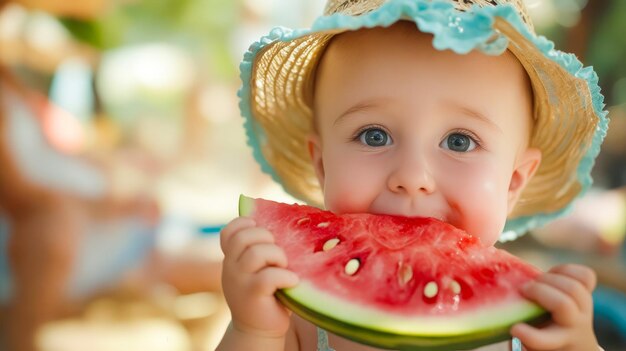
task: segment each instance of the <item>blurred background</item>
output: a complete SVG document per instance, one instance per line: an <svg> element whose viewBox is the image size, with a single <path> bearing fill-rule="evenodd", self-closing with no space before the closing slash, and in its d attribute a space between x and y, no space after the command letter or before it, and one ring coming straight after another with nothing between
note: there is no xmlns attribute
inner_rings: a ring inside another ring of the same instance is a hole
<svg viewBox="0 0 626 351"><path fill-rule="evenodd" d="M221 227L236 215L239 193L288 202L294 201L260 171L247 146L237 104L238 64L248 46L275 26L308 27L323 8L324 0L81 0L0 0L0 251L0 350L23 351L122 351L177 351L214 350L230 318L220 291L221 254L217 238ZM526 0L538 32L556 41L558 49L574 53L598 73L611 121L610 129L594 172L594 189L578 203L571 216L502 246L544 268L563 262L579 262L592 266L598 273L600 285L594 296L597 334L606 350L626 350L626 262L623 239L626 234L626 41L626 1L617 0Z"/></svg>

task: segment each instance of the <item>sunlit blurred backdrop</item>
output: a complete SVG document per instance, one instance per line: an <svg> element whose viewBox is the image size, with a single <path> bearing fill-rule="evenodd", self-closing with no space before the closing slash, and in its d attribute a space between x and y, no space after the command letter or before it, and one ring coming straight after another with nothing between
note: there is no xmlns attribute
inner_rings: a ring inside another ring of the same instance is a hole
<svg viewBox="0 0 626 351"><path fill-rule="evenodd" d="M96 220L70 240L66 254L71 257L61 278L62 305L36 326L33 336L37 350L156 351L213 350L228 322L228 312L219 291L219 263L221 256L217 241L219 228L236 215L239 193L282 201L294 201L260 171L247 146L237 104L238 64L248 46L275 26L308 27L323 8L324 0L170 0L64 1L26 0L7 4L0 14L0 62L28 93L49 99L29 123L10 123L3 137L13 140L9 148L15 163L23 166L25 177L60 194L73 193L92 199L107 199L106 205L124 209L114 213L123 218L133 217L135 208L116 205L141 200L155 205L149 232L141 239L124 225L111 227ZM576 53L585 64L595 66L612 120L609 135L595 170L594 198L577 212L585 225L562 224L510 244L506 247L543 266L566 259L590 264L598 270L603 294L596 299L619 307L608 313L601 309L598 327L608 350L626 350L626 261L623 254L626 208L624 189L626 180L626 2L621 0L526 0L538 32L556 41L559 49ZM0 301L8 307L15 298L14 268L6 253L12 226L6 217L0 224ZM24 263L39 273L39 266L55 265L54 261L35 260ZM3 309L2 329L10 332L13 321ZM581 232L571 241L571 228Z"/></svg>

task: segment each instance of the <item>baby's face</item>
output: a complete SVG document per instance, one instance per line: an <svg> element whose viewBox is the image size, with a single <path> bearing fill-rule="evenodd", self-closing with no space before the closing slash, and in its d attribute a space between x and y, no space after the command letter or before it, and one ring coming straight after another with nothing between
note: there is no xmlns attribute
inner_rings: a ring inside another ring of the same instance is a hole
<svg viewBox="0 0 626 351"><path fill-rule="evenodd" d="M541 152L527 147L531 121L532 98L526 74L517 60L509 53L496 57L474 52L468 55L458 55L448 51L438 51L432 48L431 36L419 33L412 24L402 23L387 29L380 28L344 34L336 38L326 52L317 73L314 107L317 133L311 137L309 145L314 164L323 190L326 208L336 213L363 212L409 216L434 217L450 223L480 238L486 246L495 243L521 191L540 162Z"/></svg>

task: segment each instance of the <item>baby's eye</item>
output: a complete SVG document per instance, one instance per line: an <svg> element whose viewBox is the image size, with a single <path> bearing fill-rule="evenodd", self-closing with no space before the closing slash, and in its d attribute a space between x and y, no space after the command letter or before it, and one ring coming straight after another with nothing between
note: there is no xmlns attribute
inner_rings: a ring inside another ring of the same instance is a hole
<svg viewBox="0 0 626 351"><path fill-rule="evenodd" d="M458 133L451 133L441 142L440 147L449 150L457 152L466 152L474 150L477 146L476 142L469 136L465 134L456 132Z"/></svg>
<svg viewBox="0 0 626 351"><path fill-rule="evenodd" d="M359 138L360 142L369 146L374 147L379 147L386 146L391 144L391 139L388 134L388 133L383 130L379 128L370 128L363 131L359 134Z"/></svg>

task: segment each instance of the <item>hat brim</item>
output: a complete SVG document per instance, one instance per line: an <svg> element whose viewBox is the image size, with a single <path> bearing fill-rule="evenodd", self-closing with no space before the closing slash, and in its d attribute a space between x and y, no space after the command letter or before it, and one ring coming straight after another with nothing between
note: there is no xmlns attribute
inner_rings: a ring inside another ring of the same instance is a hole
<svg viewBox="0 0 626 351"><path fill-rule="evenodd" d="M531 32L521 19L515 8L509 5L482 7L473 6L469 11L459 12L449 3L414 0L391 0L375 10L357 17L338 14L320 17L309 30L292 30L276 27L270 34L251 46L240 67L243 85L239 92L241 111L246 120L245 125L249 143L260 166L294 196L310 204L323 206L322 194L310 160L306 141L312 130L311 94L313 77L318 62L331 38L341 32L363 28L386 27L401 20L409 20L415 22L420 31L433 34L433 46L439 50L449 49L461 55L476 49L491 55L499 55L508 49L516 56L529 74L534 94L535 122L530 144L542 150L542 163L525 189L504 228L519 234L545 223L565 213L574 199L584 193L591 184L590 172L606 133L608 121L596 75L591 67L584 67L574 55L555 50L552 42Z"/></svg>

